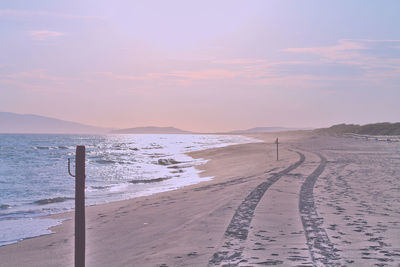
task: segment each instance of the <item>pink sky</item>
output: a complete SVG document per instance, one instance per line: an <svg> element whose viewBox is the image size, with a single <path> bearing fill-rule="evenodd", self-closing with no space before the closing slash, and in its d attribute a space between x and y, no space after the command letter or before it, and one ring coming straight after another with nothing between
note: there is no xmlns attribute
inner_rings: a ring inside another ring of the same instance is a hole
<svg viewBox="0 0 400 267"><path fill-rule="evenodd" d="M261 126L310 127L328 126L337 123L365 123L383 121L398 121L400 92L400 20L395 11L400 9L399 1L387 1L384 7L372 1L335 1L329 4L310 0L304 1L201 1L196 3L189 1L86 1L82 4L78 1L28 1L23 5L14 2L0 3L1 41L0 70L0 111L37 114L99 126L122 128L141 126L171 126L194 131L223 131Z"/></svg>

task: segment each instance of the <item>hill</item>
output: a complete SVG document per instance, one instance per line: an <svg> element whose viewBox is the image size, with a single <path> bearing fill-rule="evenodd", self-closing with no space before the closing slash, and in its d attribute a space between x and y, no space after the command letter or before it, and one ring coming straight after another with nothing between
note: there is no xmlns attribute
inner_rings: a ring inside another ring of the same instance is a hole
<svg viewBox="0 0 400 267"><path fill-rule="evenodd" d="M382 122L384 123L378 123L362 125L352 124L340 124L336 125L326 128L317 129L314 131L320 133L337 134L352 133L356 134L373 135L400 135L400 122L394 123Z"/></svg>
<svg viewBox="0 0 400 267"><path fill-rule="evenodd" d="M97 133L105 133L110 131L110 129L106 128L92 126L79 123L62 120L57 119L53 118L30 114L20 114L5 112L0 112L0 133L58 133L56 134L65 133L70 134L74 133L79 134L86 133L90 134Z"/></svg>
<svg viewBox="0 0 400 267"><path fill-rule="evenodd" d="M189 134L193 132L191 132L182 130L177 128L171 127L158 127L151 126L147 127L139 127L124 129L122 129L111 131L111 133L120 134Z"/></svg>
<svg viewBox="0 0 400 267"><path fill-rule="evenodd" d="M249 133L261 133L276 132L289 131L300 130L295 128L276 127L254 127L256 128L252 128L245 130L241 130L231 131L230 133L240 134Z"/></svg>

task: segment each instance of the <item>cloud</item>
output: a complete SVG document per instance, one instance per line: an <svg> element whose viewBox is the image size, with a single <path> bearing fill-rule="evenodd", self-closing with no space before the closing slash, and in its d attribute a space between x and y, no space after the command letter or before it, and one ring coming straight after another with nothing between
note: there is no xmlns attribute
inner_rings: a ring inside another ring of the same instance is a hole
<svg viewBox="0 0 400 267"><path fill-rule="evenodd" d="M111 72L97 72L92 74L103 75L114 79L131 80L150 80L166 78L188 79L193 80L199 80L220 79L231 78L240 75L240 72L229 71L222 69L203 69L205 70L193 71L169 71L162 73L150 73L143 75L124 75L118 74Z"/></svg>
<svg viewBox="0 0 400 267"><path fill-rule="evenodd" d="M193 80L208 80L223 79L227 79L232 78L236 76L239 76L243 73L236 71L230 71L222 69L204 69L206 70L196 71L177 71L169 73L166 74L166 77L173 77L186 79Z"/></svg>
<svg viewBox="0 0 400 267"><path fill-rule="evenodd" d="M64 35L64 33L52 31L44 30L35 30L29 32L29 35L33 41L34 40L41 41L46 40L50 38L62 36Z"/></svg>
<svg viewBox="0 0 400 267"><path fill-rule="evenodd" d="M105 77L116 80L127 80L145 82L161 82L176 83L182 85L186 85L200 81L214 80L227 80L235 78L249 78L245 71L233 71L222 69L213 69L209 68L211 69L206 69L195 71L177 70L173 71L159 72L149 73L142 75L137 75L131 74L131 75L112 73L114 72L96 72L91 74L99 76Z"/></svg>
<svg viewBox="0 0 400 267"><path fill-rule="evenodd" d="M338 41L338 44L329 46L310 47L300 48L290 48L284 49L281 51L295 53L312 54L320 56L322 60L333 62L348 64L361 65L365 64L372 60L376 63L377 59L384 59L382 56L382 52L388 53L391 49L396 49L396 44L400 44L400 40L380 40L358 39L343 39Z"/></svg>
<svg viewBox="0 0 400 267"><path fill-rule="evenodd" d="M42 69L36 69L29 72L22 72L11 74L6 74L1 76L12 79L29 79L27 78L33 79L37 79L51 81L63 81L66 79L65 78L58 76L51 75L46 73L46 70Z"/></svg>
<svg viewBox="0 0 400 267"><path fill-rule="evenodd" d="M14 73L4 74L0 75L0 84L12 85L23 90L34 92L32 91L41 92L46 92L63 91L67 85L67 82L73 80L73 79L49 74L46 70L42 69L36 69L31 71Z"/></svg>
<svg viewBox="0 0 400 267"><path fill-rule="evenodd" d="M358 79L362 77L369 81L378 82L383 82L388 77L395 77L399 74L400 58L400 52L398 48L400 40L382 40L360 39L340 39L337 44L328 46L309 47L301 48L288 48L283 50L284 52L317 55L318 59L310 57L310 61L319 64L335 66L339 70L332 72L332 76L339 73L343 78L348 73L353 72L354 77L346 77L350 79Z"/></svg>
<svg viewBox="0 0 400 267"><path fill-rule="evenodd" d="M144 88L149 89L164 88L178 90L189 88L217 88L221 90L225 88L245 88L249 90L284 90L289 91L312 90L316 88L335 88L335 90L343 90L349 86L360 87L374 86L381 88L388 88L399 77L400 67L400 52L396 46L400 45L400 40L375 40L343 39L331 45L299 48L288 48L284 50L285 54L280 60L269 60L263 57L257 58L226 58L217 56L207 59L194 57L181 60L168 58L165 62L161 60L158 68L148 68L146 73L133 71L121 72L112 69L90 74L94 75L93 80L99 81L112 87L125 88L124 90L133 92ZM303 54L300 58L295 54Z"/></svg>
<svg viewBox="0 0 400 267"><path fill-rule="evenodd" d="M235 59L216 60L213 60L213 63L221 64L225 64L230 65L230 64L237 65L251 65L256 64L265 63L265 60L261 59L242 58L237 58Z"/></svg>
<svg viewBox="0 0 400 267"><path fill-rule="evenodd" d="M338 44L331 46L311 47L301 48L290 48L284 49L282 50L288 52L303 53L311 53L323 55L330 55L328 54L344 51L353 51L365 49L365 46L356 42L352 40L343 39L345 40L340 40L339 39Z"/></svg>
<svg viewBox="0 0 400 267"><path fill-rule="evenodd" d="M338 44L330 46L311 47L299 48L291 48L283 49L284 52L298 53L309 54L313 54L319 56L323 60L329 62L338 62L350 64L357 64L360 62L357 60L361 55L363 50L367 49L365 44L357 42L353 40L339 40Z"/></svg>

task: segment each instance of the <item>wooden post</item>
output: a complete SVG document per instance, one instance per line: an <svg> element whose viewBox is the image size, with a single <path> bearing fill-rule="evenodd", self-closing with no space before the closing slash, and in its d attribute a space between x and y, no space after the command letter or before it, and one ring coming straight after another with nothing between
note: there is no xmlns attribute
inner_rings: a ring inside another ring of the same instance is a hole
<svg viewBox="0 0 400 267"><path fill-rule="evenodd" d="M279 159L279 151L278 146L279 144L278 139L277 137L275 142L276 144L276 148L277 162Z"/></svg>
<svg viewBox="0 0 400 267"><path fill-rule="evenodd" d="M76 146L75 173L75 267L85 267L85 146Z"/></svg>

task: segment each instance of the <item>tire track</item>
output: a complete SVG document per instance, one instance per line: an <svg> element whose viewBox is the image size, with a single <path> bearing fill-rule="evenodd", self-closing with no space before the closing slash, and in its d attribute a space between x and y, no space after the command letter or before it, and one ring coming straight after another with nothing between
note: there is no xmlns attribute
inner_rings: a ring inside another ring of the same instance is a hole
<svg viewBox="0 0 400 267"><path fill-rule="evenodd" d="M243 201L236 210L236 211L230 222L224 235L224 243L221 250L215 253L209 261L209 266L223 265L228 266L237 266L242 259L242 254L244 247L244 243L246 240L248 235L248 231L253 217L255 209L268 188L282 177L300 166L305 160L304 153L296 152L299 155L300 159L295 163L271 177L266 181L258 185Z"/></svg>
<svg viewBox="0 0 400 267"><path fill-rule="evenodd" d="M327 161L325 157L318 153L314 153L320 157L320 164L306 179L302 186L301 186L299 202L299 209L305 235L307 240L307 244L314 266L340 266L338 261L339 259L333 244L330 240L325 230L322 226L323 222L323 218L319 217L315 206L313 192L315 183L326 167Z"/></svg>

